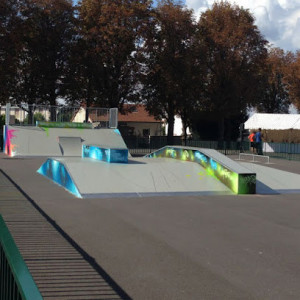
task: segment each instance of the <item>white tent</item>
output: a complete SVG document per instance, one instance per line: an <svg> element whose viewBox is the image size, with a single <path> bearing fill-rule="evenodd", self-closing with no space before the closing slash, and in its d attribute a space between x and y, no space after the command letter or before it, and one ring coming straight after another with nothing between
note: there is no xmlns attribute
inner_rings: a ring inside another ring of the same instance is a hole
<svg viewBox="0 0 300 300"><path fill-rule="evenodd" d="M245 129L257 129L259 128L267 130L279 130L296 129L300 129L300 114L281 114L261 113L255 113L244 123L245 125Z"/></svg>
<svg viewBox="0 0 300 300"><path fill-rule="evenodd" d="M300 143L300 114L282 114L260 113L254 113L244 124L245 129L254 130L261 128L263 132L264 140L268 142L272 142L287 143L287 142Z"/></svg>

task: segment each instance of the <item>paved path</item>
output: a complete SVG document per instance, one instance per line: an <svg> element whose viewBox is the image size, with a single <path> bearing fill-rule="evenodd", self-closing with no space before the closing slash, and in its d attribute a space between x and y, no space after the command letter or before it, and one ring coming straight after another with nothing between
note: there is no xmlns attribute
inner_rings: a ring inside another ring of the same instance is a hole
<svg viewBox="0 0 300 300"><path fill-rule="evenodd" d="M96 264L102 269L133 299L213 299L300 299L300 266L299 262L300 244L300 194L203 196L94 199L78 199L35 172L44 159L9 159L1 158L0 168L13 179L47 216L61 228L61 232L74 241L86 254L95 259ZM289 171L296 171L300 174L300 162L278 161L271 166Z"/></svg>
<svg viewBox="0 0 300 300"><path fill-rule="evenodd" d="M30 198L19 189L4 171L0 170L0 213L13 237L16 244L44 299L53 299L57 300L68 299L79 299L83 300L92 299L130 299L101 268L67 235L42 211L36 205Z"/></svg>

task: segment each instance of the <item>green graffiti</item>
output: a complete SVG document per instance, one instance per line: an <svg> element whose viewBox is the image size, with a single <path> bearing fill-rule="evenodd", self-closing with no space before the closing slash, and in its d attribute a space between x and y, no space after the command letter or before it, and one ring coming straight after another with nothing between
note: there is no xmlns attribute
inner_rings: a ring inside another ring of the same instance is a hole
<svg viewBox="0 0 300 300"><path fill-rule="evenodd" d="M49 128L45 127L42 127L42 128L46 133L47 137L49 137Z"/></svg>

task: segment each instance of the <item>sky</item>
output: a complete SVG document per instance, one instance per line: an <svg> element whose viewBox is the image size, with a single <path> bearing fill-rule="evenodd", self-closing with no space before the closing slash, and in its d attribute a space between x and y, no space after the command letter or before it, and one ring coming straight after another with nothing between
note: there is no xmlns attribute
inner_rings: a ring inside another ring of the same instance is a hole
<svg viewBox="0 0 300 300"><path fill-rule="evenodd" d="M287 51L293 51L300 50L300 0L228 0L231 4L236 4L241 7L249 9L256 19L256 24L263 35L273 46L282 48ZM210 9L215 0L185 0L187 7L193 9L197 17L209 7Z"/></svg>

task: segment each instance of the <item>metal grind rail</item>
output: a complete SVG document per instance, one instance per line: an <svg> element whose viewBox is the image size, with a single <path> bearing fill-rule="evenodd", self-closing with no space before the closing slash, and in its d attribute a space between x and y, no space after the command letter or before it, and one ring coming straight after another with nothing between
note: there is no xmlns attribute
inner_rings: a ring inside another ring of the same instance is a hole
<svg viewBox="0 0 300 300"><path fill-rule="evenodd" d="M33 205L14 185L1 171L0 174L0 212L10 233L34 280L43 299L53 299L57 300L70 299L76 300L77 299L131 299L116 284L102 274L84 257L82 253L67 240ZM36 297L26 298L16 298L10 299L21 299L36 300L41 298ZM7 266L5 270L1 270L1 276L3 276ZM7 300L11 298L4 298Z"/></svg>
<svg viewBox="0 0 300 300"><path fill-rule="evenodd" d="M270 157L268 156L261 155L257 155L249 153L239 153L239 159L237 160L241 160L241 157L244 156L248 157L252 157L252 162L260 162L261 157L263 159L267 158L266 159L268 165L270 162ZM259 158L259 160L255 160L255 158Z"/></svg>

